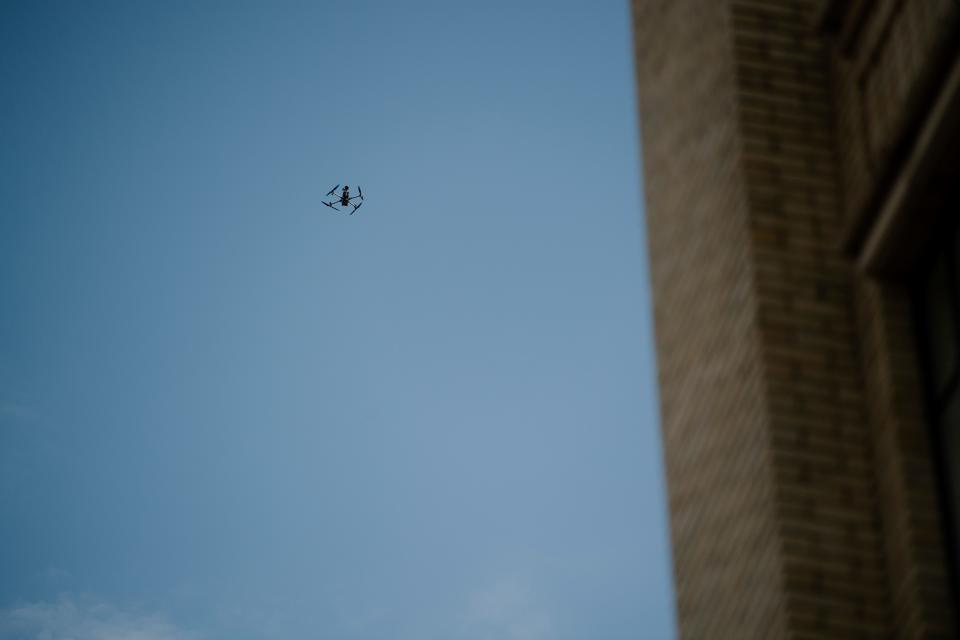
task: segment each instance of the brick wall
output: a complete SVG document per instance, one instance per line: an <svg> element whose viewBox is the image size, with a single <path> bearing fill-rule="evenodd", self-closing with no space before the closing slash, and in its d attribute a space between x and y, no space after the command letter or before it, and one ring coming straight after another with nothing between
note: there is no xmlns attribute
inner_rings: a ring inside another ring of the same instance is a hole
<svg viewBox="0 0 960 640"><path fill-rule="evenodd" d="M907 301L902 288L865 279L843 252L845 174L840 170L832 81L833 48L812 26L822 3L814 0L633 0L637 70L662 417L680 631L685 638L947 638L953 633L936 494ZM867 16L871 3L857 3Z"/></svg>
<svg viewBox="0 0 960 640"><path fill-rule="evenodd" d="M724 3L699 0L651 0L634 3L634 10L648 225L664 445L680 631L687 638L721 638L782 637L785 629L782 568L776 524L770 430L756 311L757 303L747 196L738 132L730 13Z"/></svg>
<svg viewBox="0 0 960 640"><path fill-rule="evenodd" d="M885 637L889 633L888 600L871 446L859 365L852 294L852 269L838 250L840 192L834 151L828 49L809 25L812 3L739 0L732 2L742 144L759 300L759 320L765 367L788 615L794 637Z"/></svg>

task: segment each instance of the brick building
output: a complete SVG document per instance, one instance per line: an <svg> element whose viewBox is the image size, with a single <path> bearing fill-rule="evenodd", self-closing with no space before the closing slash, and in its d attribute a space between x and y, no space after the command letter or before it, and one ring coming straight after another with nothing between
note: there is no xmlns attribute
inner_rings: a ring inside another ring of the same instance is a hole
<svg viewBox="0 0 960 640"><path fill-rule="evenodd" d="M680 633L686 638L959 638L956 616L960 499L960 13L959 0L632 0L663 432Z"/></svg>

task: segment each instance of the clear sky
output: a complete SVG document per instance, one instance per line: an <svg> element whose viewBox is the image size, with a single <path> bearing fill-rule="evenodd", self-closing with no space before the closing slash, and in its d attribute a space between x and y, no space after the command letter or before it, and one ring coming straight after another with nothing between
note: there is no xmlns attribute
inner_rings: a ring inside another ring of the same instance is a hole
<svg viewBox="0 0 960 640"><path fill-rule="evenodd" d="M89 640L257 639L500 640L672 638L674 630L647 276L628 6L624 1L453 2L39 2L0 2L0 637ZM366 203L353 217L331 213L319 201L336 182L363 186Z"/></svg>

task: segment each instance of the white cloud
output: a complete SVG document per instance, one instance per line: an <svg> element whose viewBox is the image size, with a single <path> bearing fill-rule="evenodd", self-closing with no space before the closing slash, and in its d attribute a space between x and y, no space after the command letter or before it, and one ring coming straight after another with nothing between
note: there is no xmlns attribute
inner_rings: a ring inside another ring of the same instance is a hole
<svg viewBox="0 0 960 640"><path fill-rule="evenodd" d="M542 640L549 637L553 626L552 617L538 602L531 588L527 585L515 579L505 579L484 590L477 593L470 599L467 616L467 626L472 637L501 640Z"/></svg>
<svg viewBox="0 0 960 640"><path fill-rule="evenodd" d="M0 610L0 639L5 640L196 640L198 635L182 630L166 620L163 616L135 611L124 611L102 601L84 599L79 601L69 596L64 596L55 602L36 602L22 603Z"/></svg>

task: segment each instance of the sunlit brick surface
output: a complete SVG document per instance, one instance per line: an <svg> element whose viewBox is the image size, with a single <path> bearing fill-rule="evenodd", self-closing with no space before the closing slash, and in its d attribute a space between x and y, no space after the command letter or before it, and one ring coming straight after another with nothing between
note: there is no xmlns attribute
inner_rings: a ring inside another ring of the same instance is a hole
<svg viewBox="0 0 960 640"><path fill-rule="evenodd" d="M785 628L783 560L780 553L775 507L769 410L766 405L746 181L742 164L729 11L722 2L665 0L634 5L649 238L663 426L679 618L683 636L693 638L781 636Z"/></svg>

